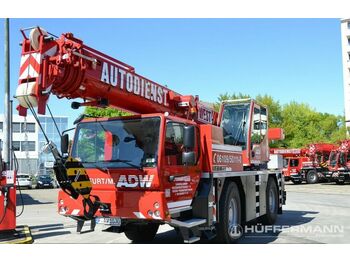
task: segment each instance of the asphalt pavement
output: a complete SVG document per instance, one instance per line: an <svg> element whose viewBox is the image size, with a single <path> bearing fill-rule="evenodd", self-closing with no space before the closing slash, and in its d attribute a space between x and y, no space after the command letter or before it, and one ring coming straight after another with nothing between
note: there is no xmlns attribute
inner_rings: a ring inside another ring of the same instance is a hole
<svg viewBox="0 0 350 262"><path fill-rule="evenodd" d="M310 185L306 184L296 185L287 183L286 187L287 195L287 203L284 207L284 213L278 217L276 225L272 227L261 227L248 224L244 229L246 233L238 243L271 243L275 244L288 243L350 243L350 184L340 185L325 183ZM31 190L22 190L23 203L24 211L17 220L17 225L28 225L31 229L32 235L35 243L131 243L124 234L103 232L106 227L102 225L97 225L94 232L89 232L89 223L84 226L85 233L76 233L76 221L62 216L57 213L57 199L58 189L33 189ZM159 229L157 236L152 243L164 244L177 243L183 243L173 228L167 225L163 225ZM22 207L21 195L17 194L17 213L21 213ZM207 241L202 241L198 243L210 243Z"/></svg>

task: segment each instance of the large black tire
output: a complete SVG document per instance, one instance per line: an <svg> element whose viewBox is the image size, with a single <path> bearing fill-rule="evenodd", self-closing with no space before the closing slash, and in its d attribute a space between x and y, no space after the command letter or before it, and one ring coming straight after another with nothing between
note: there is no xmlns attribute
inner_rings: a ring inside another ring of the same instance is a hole
<svg viewBox="0 0 350 262"><path fill-rule="evenodd" d="M268 181L266 191L266 213L261 219L262 224L267 225L272 225L276 223L277 218L279 203L279 196L277 186L275 181L273 178L269 178Z"/></svg>
<svg viewBox="0 0 350 262"><path fill-rule="evenodd" d="M145 225L131 224L127 225L124 232L127 238L132 241L135 242L149 242L153 240L158 230L160 224L150 223Z"/></svg>
<svg viewBox="0 0 350 262"><path fill-rule="evenodd" d="M221 243L234 243L242 236L243 232L241 225L241 201L238 187L235 182L229 182L225 187L220 198L219 205L220 209L219 210L220 223L218 223L217 227L217 231L216 242Z"/></svg>
<svg viewBox="0 0 350 262"><path fill-rule="evenodd" d="M337 180L335 181L337 185L344 185L345 182L343 181L339 181Z"/></svg>
<svg viewBox="0 0 350 262"><path fill-rule="evenodd" d="M306 177L306 182L309 184L313 184L318 183L318 179L319 180L317 172L315 170L311 170L307 172Z"/></svg>

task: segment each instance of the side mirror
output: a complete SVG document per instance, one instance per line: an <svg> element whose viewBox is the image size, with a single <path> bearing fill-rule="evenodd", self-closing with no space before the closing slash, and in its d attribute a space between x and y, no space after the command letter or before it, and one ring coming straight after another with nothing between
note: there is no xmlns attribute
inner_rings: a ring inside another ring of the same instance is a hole
<svg viewBox="0 0 350 262"><path fill-rule="evenodd" d="M192 152L182 152L182 163L187 166L194 166L196 162L196 159L195 152L191 151Z"/></svg>
<svg viewBox="0 0 350 262"><path fill-rule="evenodd" d="M69 140L69 136L68 134L64 134L61 138L61 153L63 154L67 154L68 152Z"/></svg>
<svg viewBox="0 0 350 262"><path fill-rule="evenodd" d="M185 148L193 149L195 145L195 127L192 125L187 125L189 126L184 126L183 133L183 144Z"/></svg>

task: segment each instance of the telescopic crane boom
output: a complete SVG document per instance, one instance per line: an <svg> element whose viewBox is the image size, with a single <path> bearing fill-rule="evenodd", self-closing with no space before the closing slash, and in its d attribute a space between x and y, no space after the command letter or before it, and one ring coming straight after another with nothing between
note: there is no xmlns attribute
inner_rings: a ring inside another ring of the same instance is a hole
<svg viewBox="0 0 350 262"><path fill-rule="evenodd" d="M84 44L82 40L74 37L72 33L66 33L57 37L39 27L21 29L23 36L21 61L19 81L16 96L19 102L17 109L20 115L26 116L28 107L35 114L34 107L38 108L38 114L45 114L46 108L50 94L54 94L59 98L73 99L78 98L83 99L84 103L72 102L72 108L76 109L82 106L90 106L103 107L110 106L137 114L158 113L164 113L205 123L213 124L217 122L217 113L212 109L199 102L198 97L190 96L183 96L166 87L137 74L133 67L98 51ZM83 195L85 219L91 219L99 206L99 197L90 195L92 186L84 168L80 162L72 158L64 160L55 145L48 141L47 150L52 152L56 162L54 169L59 183L63 191L75 199ZM25 35L27 30L31 30L29 36Z"/></svg>
<svg viewBox="0 0 350 262"><path fill-rule="evenodd" d="M101 107L110 106L137 114L156 113L163 113L167 112L171 115L193 119L203 122L212 124L216 122L217 114L211 109L200 103L197 96L183 96L166 87L148 79L136 73L133 67L98 51L86 45L71 33L66 33L57 38L40 27L36 27L31 30L28 38L25 33L25 29L21 31L24 37L22 45L22 52L19 83L16 95L20 103L17 109L20 115L25 116L28 106L38 107L38 114L45 114L45 110L50 94L54 94L59 98L75 99L80 98L86 102L81 103L73 102L71 106L75 109L83 105L97 106Z"/></svg>

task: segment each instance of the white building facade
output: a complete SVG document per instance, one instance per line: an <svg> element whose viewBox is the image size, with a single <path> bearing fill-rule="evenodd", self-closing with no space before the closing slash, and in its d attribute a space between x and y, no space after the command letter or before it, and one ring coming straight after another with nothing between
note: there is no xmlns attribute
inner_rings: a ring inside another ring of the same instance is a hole
<svg viewBox="0 0 350 262"><path fill-rule="evenodd" d="M347 130L347 134L348 138L350 136L349 132L350 126L350 18L348 19L342 19L341 22L341 33L342 53L343 73L344 95L345 117Z"/></svg>
<svg viewBox="0 0 350 262"><path fill-rule="evenodd" d="M53 165L53 158L51 154L48 155L43 153L41 149L46 142L43 134L33 116L29 115L25 118L18 115L13 115L12 136L12 148L18 160L19 168L19 173L34 174L41 172L42 173L47 169L51 169ZM40 121L45 132L50 140L52 140L58 147L60 143L60 136L51 117L49 116L39 116ZM54 117L55 120L60 133L68 128L68 117ZM2 141L4 137L3 126L4 116L0 114L0 138Z"/></svg>

